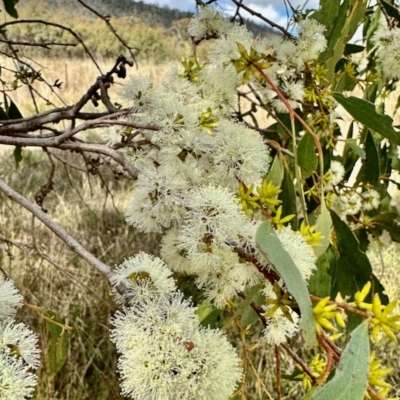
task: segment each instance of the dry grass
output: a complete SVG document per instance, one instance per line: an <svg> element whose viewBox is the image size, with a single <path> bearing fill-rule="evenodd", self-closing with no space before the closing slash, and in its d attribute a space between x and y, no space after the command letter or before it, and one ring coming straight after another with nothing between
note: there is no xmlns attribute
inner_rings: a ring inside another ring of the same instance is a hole
<svg viewBox="0 0 400 400"><path fill-rule="evenodd" d="M89 60L59 59L36 59L35 62L26 59L37 71L40 71L42 76L49 85L53 85L58 79L62 84L61 89L55 87L50 88L44 82L36 81L32 84L34 88L41 96L35 95L38 112L46 110L53 106L71 105L78 101L79 99L96 80L100 73L94 63ZM128 74L126 80L118 79L110 90L110 95L113 101L119 101L118 94L122 84L132 76L136 76L149 75L154 77L155 82L159 82L167 69L169 65L157 65L141 62L140 64L128 69ZM33 102L27 86L23 86L14 91L10 91L9 95L15 103L24 117L32 115L36 113L35 106ZM9 59L3 59L1 65L4 69L2 71L2 79L6 81L13 81L13 74L6 69L16 71L20 67ZM103 74L110 70L116 61L108 58L107 60L98 60L98 64ZM96 111L95 107L90 103L85 109L87 111Z"/></svg>
<svg viewBox="0 0 400 400"><path fill-rule="evenodd" d="M117 309L108 293L109 287L107 280L73 253L54 235L38 221L32 221L32 216L18 205L0 195L0 235L9 239L0 243L0 262L5 273L13 279L28 303L53 311L72 329L68 347L68 359L60 371L54 375L49 374L48 336L43 317L26 307L19 316L39 334L43 353L36 399L47 400L120 399L119 388L116 373L116 354L108 338L109 317ZM113 266L122 262L124 258L132 255L141 250L153 253L158 250L158 237L140 234L125 224L123 214L124 203L129 196L132 183L116 181L108 166L101 167L103 182L96 176L88 175L57 162L55 191L49 194L44 203L50 217L62 226L90 251L107 264ZM19 169L15 170L12 152L4 151L2 155L3 167L1 177L31 201L41 185L45 183L48 172L47 158L43 152L24 150L24 157ZM65 153L60 155L68 163L84 170L86 164L75 154Z"/></svg>

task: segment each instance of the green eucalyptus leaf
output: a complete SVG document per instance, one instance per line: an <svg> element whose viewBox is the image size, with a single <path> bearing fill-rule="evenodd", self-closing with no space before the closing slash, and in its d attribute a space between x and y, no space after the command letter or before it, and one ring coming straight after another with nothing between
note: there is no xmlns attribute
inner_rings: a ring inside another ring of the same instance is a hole
<svg viewBox="0 0 400 400"><path fill-rule="evenodd" d="M219 310L218 309L214 307L212 303L206 300L205 299L202 303L197 306L196 313L198 316L199 321L200 325L214 328L216 327L219 314Z"/></svg>
<svg viewBox="0 0 400 400"><path fill-rule="evenodd" d="M375 142L372 136L371 132L368 131L366 138L365 144L365 148L366 156L362 163L362 168L361 168L357 177L357 182L369 183L375 186L379 186L380 172L380 162L379 151Z"/></svg>
<svg viewBox="0 0 400 400"><path fill-rule="evenodd" d="M316 343L315 320L312 305L307 287L291 257L283 248L281 243L274 230L270 222L266 221L261 224L256 233L256 241L261 251L265 255L275 268L284 281L288 290L295 299L299 306L301 314L300 325L302 329L306 345L311 348Z"/></svg>
<svg viewBox="0 0 400 400"><path fill-rule="evenodd" d="M8 116L5 110L1 107L0 108L0 120L7 120L8 118Z"/></svg>
<svg viewBox="0 0 400 400"><path fill-rule="evenodd" d="M314 246L313 248L315 253L317 257L321 256L326 250L329 247L330 237L332 226L332 221L331 216L326 206L325 201L321 202L321 209L316 222L316 231L321 233L323 236L321 243L321 246Z"/></svg>
<svg viewBox="0 0 400 400"><path fill-rule="evenodd" d="M369 343L368 326L366 321L357 327L351 334L351 339L342 353L340 361L336 369L334 377L319 391L310 399L315 400L363 400L368 384L370 347Z"/></svg>
<svg viewBox="0 0 400 400"><path fill-rule="evenodd" d="M329 0L320 0L320 9L312 14L312 18L316 20L320 23L327 27L330 27L337 17L340 7L340 2Z"/></svg>
<svg viewBox="0 0 400 400"><path fill-rule="evenodd" d="M386 0L381 0L380 4L382 5L386 12L389 16L395 19L400 23L400 14L398 8L391 4Z"/></svg>
<svg viewBox="0 0 400 400"><path fill-rule="evenodd" d="M18 168L20 163L22 160L23 159L22 154L22 147L18 145L16 145L13 153L16 166L16 168Z"/></svg>
<svg viewBox="0 0 400 400"><path fill-rule="evenodd" d="M278 153L275 157L269 170L266 178L267 182L272 182L275 186L280 187L284 176L284 169Z"/></svg>
<svg viewBox="0 0 400 400"><path fill-rule="evenodd" d="M355 87L357 83L356 79L348 74L344 72L342 72L335 86L335 91L343 92L344 91L352 91Z"/></svg>
<svg viewBox="0 0 400 400"><path fill-rule="evenodd" d="M399 227L400 217L396 212L384 212L372 217L372 222L376 223L373 233L377 232L378 235L382 234L383 230L388 231L392 239L397 242L400 242L400 231Z"/></svg>
<svg viewBox="0 0 400 400"><path fill-rule="evenodd" d="M360 245L356 237L347 224L335 213L331 211L332 220L336 235L337 247L340 255L337 264L336 276L333 276L336 286L336 290L341 293L343 297L348 295L352 298L357 291L361 290L368 281L372 282L374 292L379 294L383 304L387 304L388 300L387 296L383 294L384 288L372 272L372 268L369 260L365 253L360 250ZM337 293L333 293L335 298Z"/></svg>
<svg viewBox="0 0 400 400"><path fill-rule="evenodd" d="M19 0L3 0L4 6L5 9L8 14L14 18L18 18L18 13L15 7Z"/></svg>
<svg viewBox="0 0 400 400"><path fill-rule="evenodd" d="M262 286L262 284L261 283L254 286L246 292L246 299L241 302L239 306L236 310L234 314L225 322L222 328L225 329L229 327L231 323L233 323L237 318L241 318L245 311L249 308L251 303L260 291Z"/></svg>
<svg viewBox="0 0 400 400"><path fill-rule="evenodd" d="M312 175L312 174L316 169L318 160L316 152L314 139L312 137L309 133L305 133L300 142L298 146L297 153L298 164L301 169L303 178L307 178Z"/></svg>
<svg viewBox="0 0 400 400"><path fill-rule="evenodd" d="M374 104L362 99L353 96L345 97L340 93L333 93L333 97L339 102L352 117L373 131L374 131L398 145L400 145L400 132L396 132L392 127L393 121L391 117L387 115L378 114Z"/></svg>
<svg viewBox="0 0 400 400"><path fill-rule="evenodd" d="M325 297L330 296L331 292L331 273L330 275L331 264L336 263L336 257L334 252L331 246L326 252L319 257L316 263L317 270L313 274L310 278L308 285L309 292L317 296L321 297Z"/></svg>
<svg viewBox="0 0 400 400"><path fill-rule="evenodd" d="M358 53L364 51L365 47L360 45L358 45L351 43L346 43L345 48L344 55L348 55Z"/></svg>
<svg viewBox="0 0 400 400"><path fill-rule="evenodd" d="M281 187L282 192L278 196L279 200L282 200L282 217L289 215L294 214L295 216L290 222L294 230L298 230L298 221L296 203L296 194L294 185L293 178L288 170L289 169L285 169L284 176Z"/></svg>
<svg viewBox="0 0 400 400"><path fill-rule="evenodd" d="M52 322L53 321L62 324L64 323L60 316L51 310L48 310L43 314L50 319L45 319L45 326L48 334L47 357L47 370L49 375L54 375L61 370L68 357L68 344L70 333L59 325Z"/></svg>
<svg viewBox="0 0 400 400"><path fill-rule="evenodd" d="M23 118L22 114L21 113L13 101L10 98L10 104L8 110L8 118L11 119L18 119Z"/></svg>
<svg viewBox="0 0 400 400"><path fill-rule="evenodd" d="M365 150L360 147L357 143L356 139L352 138L347 138L346 140L346 144L359 158L364 159L366 158L366 154Z"/></svg>
<svg viewBox="0 0 400 400"><path fill-rule="evenodd" d="M320 56L318 62L324 65L328 70L326 77L328 82L331 82L332 78L334 77L336 64L342 57L345 51L347 42L351 39L364 18L367 2L363 0L343 0L340 4L339 10L335 6L334 18L330 18L330 22L327 26L327 46L325 50ZM325 7L334 7L327 2ZM330 1L330 3L339 3L336 1ZM326 21L329 17L325 17Z"/></svg>

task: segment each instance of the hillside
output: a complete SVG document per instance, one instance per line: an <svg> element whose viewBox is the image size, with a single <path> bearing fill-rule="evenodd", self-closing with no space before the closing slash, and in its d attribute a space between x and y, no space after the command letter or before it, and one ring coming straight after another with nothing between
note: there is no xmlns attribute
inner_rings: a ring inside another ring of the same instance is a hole
<svg viewBox="0 0 400 400"><path fill-rule="evenodd" d="M168 7L162 7L146 4L141 1L123 0L85 0L85 3L103 15L109 15L112 24L126 43L134 49L138 61L147 61L159 63L174 59L178 59L189 54L191 50L191 43L186 31L187 23L193 14ZM123 45L117 41L115 37L101 20L75 0L20 0L17 6L20 19L34 19L51 22L65 26L78 33L87 47L94 55L106 58L114 58L120 54L129 55ZM9 39L20 42L52 43L51 50L42 47L18 46L19 53L29 57L87 57L84 48L69 32L40 23L34 24L18 24L7 27L7 34ZM268 35L272 30L260 25L246 21L248 28L256 35ZM0 51L9 51L5 44L0 44Z"/></svg>

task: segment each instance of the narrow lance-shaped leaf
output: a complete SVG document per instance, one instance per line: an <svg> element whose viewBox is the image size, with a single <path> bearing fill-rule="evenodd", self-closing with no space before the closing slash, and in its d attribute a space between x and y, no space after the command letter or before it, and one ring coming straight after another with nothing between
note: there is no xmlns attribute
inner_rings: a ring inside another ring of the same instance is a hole
<svg viewBox="0 0 400 400"><path fill-rule="evenodd" d="M327 21L327 45L326 49L320 56L318 61L325 66L328 70L326 77L329 83L335 75L335 68L338 62L343 56L347 42L352 38L358 27L363 20L367 3L365 0L344 0L340 2L331 0L321 3L324 8L325 13L316 14L317 19L321 22ZM332 17L327 17L328 10L332 10L335 16L334 21ZM339 9L331 3L340 3Z"/></svg>
<svg viewBox="0 0 400 400"><path fill-rule="evenodd" d="M400 132L395 131L392 126L393 121L391 117L387 115L378 114L374 104L365 100L351 96L349 97L345 97L340 93L334 93L333 96L345 109L353 118L364 125L368 128L380 134L395 144L400 145Z"/></svg>
<svg viewBox="0 0 400 400"><path fill-rule="evenodd" d="M336 276L332 277L337 285L337 290L344 296L352 296L365 285L368 281L372 281L375 293L379 293L383 303L387 305L388 299L384 293L384 288L374 274L369 260L366 254L360 250L360 244L354 234L346 223L340 219L338 215L332 211L331 214L336 236L337 249L340 254L337 265ZM338 293L333 293L334 297Z"/></svg>
<svg viewBox="0 0 400 400"><path fill-rule="evenodd" d="M262 252L273 265L283 279L288 290L295 299L299 306L301 314L300 326L302 329L306 345L310 347L316 344L315 321L311 300L305 283L298 269L289 255L283 248L279 239L276 235L271 223L268 221L262 223L258 229L256 235L256 240Z"/></svg>
<svg viewBox="0 0 400 400"><path fill-rule="evenodd" d="M310 134L306 133L302 138L300 142L297 150L298 164L300 166L304 179L308 178L316 170L318 158L317 157L314 140Z"/></svg>
<svg viewBox="0 0 400 400"><path fill-rule="evenodd" d="M363 400L367 389L369 372L369 357L370 351L369 347L368 326L366 322L361 324L352 332L350 340L343 352L339 363L336 369L335 376L319 391L312 398L312 400Z"/></svg>
<svg viewBox="0 0 400 400"><path fill-rule="evenodd" d="M16 9L15 10L15 5L17 4L19 0L3 0L4 6L5 9L8 14L14 18L18 18L18 13Z"/></svg>
<svg viewBox="0 0 400 400"><path fill-rule="evenodd" d="M266 180L276 186L280 187L284 176L284 169L279 155L277 154L274 159L270 168L268 172Z"/></svg>
<svg viewBox="0 0 400 400"><path fill-rule="evenodd" d="M321 232L323 237L321 242L321 246L314 247L314 251L317 257L321 256L325 252L329 245L330 240L330 236L332 225L332 219L324 201L321 204L321 209L320 213L317 218L316 227L316 231Z"/></svg>

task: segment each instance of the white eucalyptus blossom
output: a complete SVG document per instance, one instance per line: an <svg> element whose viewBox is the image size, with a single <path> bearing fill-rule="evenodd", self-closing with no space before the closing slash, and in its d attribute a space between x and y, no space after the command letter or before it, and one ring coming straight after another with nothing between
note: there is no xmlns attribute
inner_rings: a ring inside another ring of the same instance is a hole
<svg viewBox="0 0 400 400"><path fill-rule="evenodd" d="M212 246L225 246L227 241L236 239L240 228L245 221L245 215L241 209L235 195L227 189L220 186L208 185L195 188L187 194L185 201L185 205L188 211L184 218L179 237L180 242L179 247L187 253L189 258L198 253L203 253L212 254Z"/></svg>
<svg viewBox="0 0 400 400"><path fill-rule="evenodd" d="M37 378L35 374L30 371L30 366L24 363L22 358L19 358L12 356L7 352L0 351L0 400L23 400L32 397L37 383Z"/></svg>
<svg viewBox="0 0 400 400"><path fill-rule="evenodd" d="M174 271L186 274L191 274L195 273L195 265L191 262L185 257L185 251L178 248L179 242L179 230L175 227L173 227L163 236L161 245L160 250L161 257L170 267Z"/></svg>
<svg viewBox="0 0 400 400"><path fill-rule="evenodd" d="M325 191L329 191L333 189L336 185L342 181L345 173L345 170L342 164L338 161L332 161L330 167L330 168L326 174L325 173L324 180L325 184L324 189Z"/></svg>
<svg viewBox="0 0 400 400"><path fill-rule="evenodd" d="M21 307L23 302L23 298L18 291L14 285L13 281L8 279L4 279L0 274L0 321L10 317L14 317L17 309Z"/></svg>
<svg viewBox="0 0 400 400"><path fill-rule="evenodd" d="M243 292L247 286L252 286L259 282L262 277L260 273L253 264L240 260L238 254L234 252L227 246L223 248L215 250L215 255L219 256L218 262L214 262L211 268L198 268L196 272L197 276L195 282L198 287L203 290L208 300L212 302L218 308L222 308L232 299L236 296L238 292Z"/></svg>
<svg viewBox="0 0 400 400"><path fill-rule="evenodd" d="M12 319L8 319L0 322L0 352L6 353L17 358L20 357L32 368L37 368L40 364L40 351L38 347L38 338L35 333L30 330L24 323L15 323Z"/></svg>
<svg viewBox="0 0 400 400"><path fill-rule="evenodd" d="M268 171L269 163L269 155L268 148L259 133L245 127L244 125L228 121L223 121L218 127L215 138L216 142L216 148L213 160L214 167L210 178L227 186L232 190L237 190L238 180L243 182L248 185L259 179Z"/></svg>
<svg viewBox="0 0 400 400"><path fill-rule="evenodd" d="M374 34L372 40L376 47L376 53L382 67L383 74L388 78L393 78L397 79L400 78L400 28L394 26L389 28L385 20L382 20L378 28Z"/></svg>
<svg viewBox="0 0 400 400"><path fill-rule="evenodd" d="M219 36L228 32L232 28L232 24L227 17L224 16L221 12L214 8L210 6L203 6L205 7L200 7L199 11L191 19L188 26L188 34L196 40L199 40L208 36Z"/></svg>
<svg viewBox="0 0 400 400"><path fill-rule="evenodd" d="M379 193L375 190L371 189L361 193L362 199L362 209L367 211L369 210L376 209L379 207L380 201L380 197Z"/></svg>
<svg viewBox="0 0 400 400"><path fill-rule="evenodd" d="M292 230L289 225L281 230L276 230L275 232L281 243L283 248L289 255L298 269L305 282L307 283L315 268L316 257L311 245L307 244L304 237L300 232Z"/></svg>
<svg viewBox="0 0 400 400"><path fill-rule="evenodd" d="M124 310L116 315L112 321L115 326L110 335L121 355L118 361L118 367L121 377L121 385L123 394L135 400L171 399L202 400L214 399L228 400L234 391L241 374L238 357L226 338L220 332L202 328L198 324L193 308L178 292L169 297L161 297Z"/></svg>
<svg viewBox="0 0 400 400"><path fill-rule="evenodd" d="M220 39L216 40L210 50L209 55L209 60L211 64L218 65L226 65L230 64L234 60L238 60L241 56L238 50L237 43L241 43L249 54L251 47L253 43L253 37L252 33L248 31L246 27L241 25L233 25L226 35L223 35Z"/></svg>
<svg viewBox="0 0 400 400"><path fill-rule="evenodd" d="M287 339L292 337L298 332L299 328L298 322L299 318L297 314L294 311L290 310L290 315L293 321L292 323L283 313L281 309L277 309L272 316L266 318L266 326L263 332L263 338L268 344L273 345L278 345L287 342Z"/></svg>
<svg viewBox="0 0 400 400"><path fill-rule="evenodd" d="M119 93L120 97L125 101L127 101L131 104L133 104L134 110L136 112L144 112L149 110L154 99L153 92L153 79L149 76L135 76L131 77L129 82L123 86Z"/></svg>
<svg viewBox="0 0 400 400"><path fill-rule="evenodd" d="M131 298L133 302L140 301L147 298L157 296L164 296L169 294L175 290L175 283L172 277L172 272L164 263L161 259L147 254L143 252L139 252L138 254L125 260L122 264L116 267L113 271L113 275L110 282L115 286L122 284L128 289L127 297Z"/></svg>
<svg viewBox="0 0 400 400"><path fill-rule="evenodd" d="M362 203L362 199L361 194L355 191L349 191L342 193L338 196L334 195L334 198L332 206L333 210L339 214L343 219L348 215L353 215L357 214L361 211Z"/></svg>
<svg viewBox="0 0 400 400"><path fill-rule="evenodd" d="M293 64L298 67L301 67L307 61L315 60L322 51L325 50L327 42L323 34L326 29L324 26L312 18L308 18L299 24L299 30L295 50L291 59Z"/></svg>

